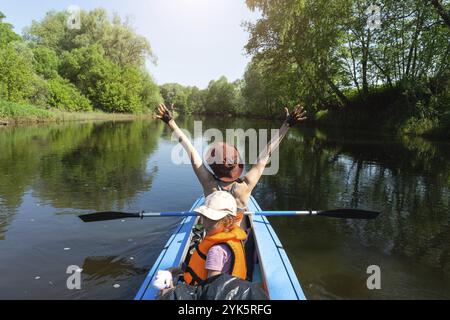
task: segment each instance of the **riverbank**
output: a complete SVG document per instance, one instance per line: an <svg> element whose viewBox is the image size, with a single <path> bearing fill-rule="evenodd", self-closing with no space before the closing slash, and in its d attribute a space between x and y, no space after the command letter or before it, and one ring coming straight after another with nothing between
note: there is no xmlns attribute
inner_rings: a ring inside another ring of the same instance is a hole
<svg viewBox="0 0 450 320"><path fill-rule="evenodd" d="M347 108L337 108L322 110L312 114L308 114L308 118L304 124L323 129L329 129L344 132L348 130L353 131L370 132L379 135L386 135L403 137L404 136L418 137L434 141L447 141L450 137L450 114L445 118L441 120L434 118L419 118L412 115L407 116L397 117L388 111L378 112L375 109L371 114L365 109L353 107ZM240 118L256 120L270 120L284 121L284 116L280 111L279 115L271 116L273 115L264 116L260 114L226 114L207 112L196 112L190 114L203 117L211 117Z"/></svg>
<svg viewBox="0 0 450 320"><path fill-rule="evenodd" d="M107 113L99 111L85 112L70 112L54 110L47 110L31 105L8 102L0 100L0 126L26 124L61 122L103 120L130 120L142 118L151 118L152 114L133 114L111 113Z"/></svg>
<svg viewBox="0 0 450 320"><path fill-rule="evenodd" d="M331 127L342 130L351 129L368 131L381 134L390 134L398 136L412 136L424 138L432 140L448 140L450 137L450 112L439 116L435 115L425 116L419 112L411 112L406 105L397 104L397 107L387 108L365 107L351 106L340 108L333 108L319 111L312 117L311 122L320 127Z"/></svg>
<svg viewBox="0 0 450 320"><path fill-rule="evenodd" d="M380 134L392 134L400 136L413 136L425 138L431 140L447 140L450 136L450 131L436 120L424 118L418 119L412 116L406 117L407 109L398 107L396 113L388 112L386 107L382 108L375 106L361 104L357 107L353 106L346 108L323 110L309 116L307 121L310 125L322 128L334 128L338 130L345 130L350 129L368 131ZM33 105L14 103L0 100L0 126L15 125L23 125L41 123L52 123L78 121L109 121L143 119L153 117L151 113L138 114L116 113L106 113L101 111L81 112L71 112L55 110L47 110ZM279 117L247 114L229 114L206 112L194 112L195 115L209 117L224 116L228 118L238 117L250 119L271 120L278 119L282 122L283 116L280 111ZM401 107L406 104L397 104Z"/></svg>

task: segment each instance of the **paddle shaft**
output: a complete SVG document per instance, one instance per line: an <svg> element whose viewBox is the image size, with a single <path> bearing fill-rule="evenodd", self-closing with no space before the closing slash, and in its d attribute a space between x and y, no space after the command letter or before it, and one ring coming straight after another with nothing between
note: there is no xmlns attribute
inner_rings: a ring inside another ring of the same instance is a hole
<svg viewBox="0 0 450 320"><path fill-rule="evenodd" d="M245 215L277 216L315 216L313 215L349 219L374 219L381 213L376 211L371 211L356 209L333 209L335 210L317 211L310 210L300 211L270 211L244 212ZM148 212L136 213L114 212L100 212L78 216L85 222L91 222L111 220L130 218L160 217L179 217L198 216L198 212L188 211L184 211L180 212L160 212L156 213Z"/></svg>
<svg viewBox="0 0 450 320"><path fill-rule="evenodd" d="M246 215L253 215L276 216L282 216L303 215L317 215L321 211L262 211L252 212L248 211L243 213ZM138 214L137 215L142 218L147 217L159 217L157 216L166 217L179 217L196 216L200 215L196 212L188 211L182 212L170 212L150 213L146 213L146 212Z"/></svg>

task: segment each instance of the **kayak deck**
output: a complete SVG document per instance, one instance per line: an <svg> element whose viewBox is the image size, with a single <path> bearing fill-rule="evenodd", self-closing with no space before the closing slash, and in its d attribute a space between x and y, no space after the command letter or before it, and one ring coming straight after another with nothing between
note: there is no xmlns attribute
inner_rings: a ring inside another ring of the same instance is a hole
<svg viewBox="0 0 450 320"><path fill-rule="evenodd" d="M301 286L283 247L275 232L266 217L253 215L249 217L250 227L253 231L255 249L257 256L257 260L253 267L253 282L261 284L271 300L302 300L306 299ZM152 287L151 283L158 270L164 270L175 267L180 267L185 260L191 239L191 232L196 222L196 217L184 217L172 235L169 239L149 272L135 297L135 300L157 300L158 290ZM255 199L251 196L248 206L249 212L262 211ZM190 210L191 211L204 203L204 197L200 197L194 203Z"/></svg>

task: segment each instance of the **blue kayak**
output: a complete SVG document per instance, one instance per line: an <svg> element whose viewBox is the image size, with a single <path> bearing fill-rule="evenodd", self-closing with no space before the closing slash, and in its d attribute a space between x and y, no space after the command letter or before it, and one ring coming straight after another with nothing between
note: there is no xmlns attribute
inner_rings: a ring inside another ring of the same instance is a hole
<svg viewBox="0 0 450 320"><path fill-rule="evenodd" d="M306 299L298 279L295 273L284 249L281 243L267 218L263 216L250 215L245 217L247 225L251 229L253 248L256 252L255 256L256 260L251 268L253 269L252 282L260 284L264 289L271 300L304 300ZM174 232L169 239L152 267L148 273L138 292L135 297L135 300L157 300L158 290L152 287L151 283L158 270L164 270L175 267L181 267L189 252L193 235L192 231L197 221L197 217L189 216L191 217L184 217ZM248 206L249 211L254 212L262 211L255 199L251 196ZM194 203L190 210L191 211L204 203L204 197L200 197ZM253 254L250 251L245 254Z"/></svg>

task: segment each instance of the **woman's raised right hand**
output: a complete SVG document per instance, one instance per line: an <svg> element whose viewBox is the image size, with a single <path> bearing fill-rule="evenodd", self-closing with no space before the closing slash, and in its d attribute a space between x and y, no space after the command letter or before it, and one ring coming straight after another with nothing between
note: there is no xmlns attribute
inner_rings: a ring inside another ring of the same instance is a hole
<svg viewBox="0 0 450 320"><path fill-rule="evenodd" d="M173 119L171 112L172 111L169 111L174 109L174 104L171 105L170 109L170 110L164 104L160 104L157 109L156 119L157 118L161 120L167 124Z"/></svg>

